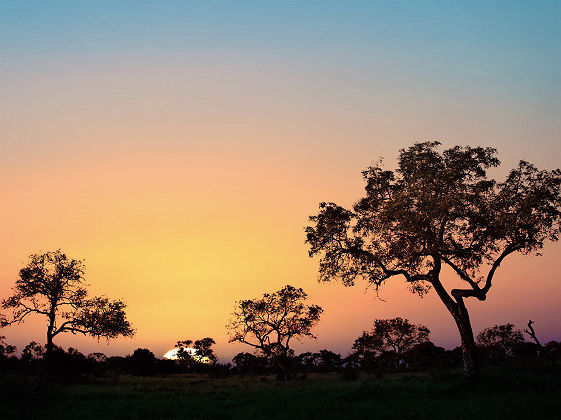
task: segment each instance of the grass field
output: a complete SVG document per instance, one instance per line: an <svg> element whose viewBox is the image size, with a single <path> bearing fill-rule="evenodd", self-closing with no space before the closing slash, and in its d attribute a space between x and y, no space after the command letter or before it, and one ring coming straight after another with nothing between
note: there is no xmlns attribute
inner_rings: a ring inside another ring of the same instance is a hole
<svg viewBox="0 0 561 420"><path fill-rule="evenodd" d="M74 384L43 385L36 378L8 375L0 376L2 409L1 416L5 418L105 419L112 418L230 418L234 419L363 418L495 419L500 418L519 419L558 418L561 411L561 368L542 366L529 369L514 368L485 370L483 379L475 386L467 386L459 372L404 374L386 374L382 378L364 374L355 380L346 381L338 374L316 374L300 380L282 383L271 377L232 377L221 379L198 376L140 377L123 376L83 379Z"/></svg>

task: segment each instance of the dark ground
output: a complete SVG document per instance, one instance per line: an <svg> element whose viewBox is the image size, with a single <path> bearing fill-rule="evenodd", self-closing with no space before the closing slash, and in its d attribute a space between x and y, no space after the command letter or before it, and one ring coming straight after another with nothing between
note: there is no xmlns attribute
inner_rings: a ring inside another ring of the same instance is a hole
<svg viewBox="0 0 561 420"><path fill-rule="evenodd" d="M531 367L489 368L483 372L483 379L476 385L466 384L459 371L448 372L390 373L384 375L362 374L357 379L347 380L340 374L312 374L303 379L287 382L276 381L274 377L245 377L211 378L205 375L183 375L163 377L144 377L122 376L74 379L74 383L43 384L37 377L14 375L0 375L1 417L12 419L20 418L95 419L125 418L140 419L155 418L296 419L390 418L473 419L514 419L561 418L561 370L560 366L543 365Z"/></svg>

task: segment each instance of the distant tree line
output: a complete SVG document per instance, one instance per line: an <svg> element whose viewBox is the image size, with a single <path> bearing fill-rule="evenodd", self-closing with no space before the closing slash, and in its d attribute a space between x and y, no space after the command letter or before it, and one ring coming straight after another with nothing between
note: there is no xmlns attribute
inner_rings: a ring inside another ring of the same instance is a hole
<svg viewBox="0 0 561 420"><path fill-rule="evenodd" d="M209 337L196 341L186 340L178 342L177 348L184 348L176 360L158 358L149 349L139 348L127 356L107 356L102 353L92 353L85 355L73 348L63 349L55 345L47 361L46 347L33 341L22 349L18 358L16 347L5 342L5 338L0 336L0 372L24 373L31 375L40 375L50 369L55 372L55 378L66 382L79 380L86 377L111 375L162 376L173 374L207 374L217 378L234 375L275 375L278 379L303 378L307 375L318 373L339 373L343 379L355 379L361 373L381 375L386 373L422 371L437 372L443 369L459 369L462 365L461 346L449 351L429 341L430 333L428 328L398 317L391 319L378 319L374 321L372 330L363 332L354 342L350 353L346 357L325 348L317 352L304 352L297 355L292 351L287 353L280 368L275 353L255 352L241 352L234 356L231 363L219 364L213 348L214 340ZM477 336L477 352L483 365L498 366L532 362L558 363L561 359L561 342L551 341L542 346L533 340L527 342L522 331L509 323L484 329ZM197 342L197 350L189 351L184 349L194 349Z"/></svg>

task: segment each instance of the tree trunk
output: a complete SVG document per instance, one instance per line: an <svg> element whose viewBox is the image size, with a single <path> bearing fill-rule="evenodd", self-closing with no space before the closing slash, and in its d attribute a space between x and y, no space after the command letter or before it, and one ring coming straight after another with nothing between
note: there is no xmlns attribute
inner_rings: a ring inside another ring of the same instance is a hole
<svg viewBox="0 0 561 420"><path fill-rule="evenodd" d="M54 347L53 342L53 336L54 322L50 321L47 331L47 337L46 335L47 340L46 347L46 351L45 355L47 359L49 359L52 353L53 347Z"/></svg>
<svg viewBox="0 0 561 420"><path fill-rule="evenodd" d="M465 378L469 380L477 380L480 376L480 371L477 356L477 352L469 315L462 296L452 292L455 298L455 300L445 291L437 276L431 282L434 288L441 300L443 302L455 321L460 334L462 347L462 355ZM441 264L437 263L435 267L439 268ZM437 270L437 275L440 270Z"/></svg>
<svg viewBox="0 0 561 420"><path fill-rule="evenodd" d="M461 297L458 301L458 312L454 317L460 334L462 347L462 355L465 377L469 380L477 380L480 376L480 370L477 356L477 352L469 315Z"/></svg>
<svg viewBox="0 0 561 420"><path fill-rule="evenodd" d="M45 353L47 357L51 355L54 346L52 337L49 333L47 336L46 353Z"/></svg>
<svg viewBox="0 0 561 420"><path fill-rule="evenodd" d="M290 364L290 359L286 350L280 354L274 355L274 361L277 366L279 370L278 379L282 381L286 381L292 379L292 372Z"/></svg>
<svg viewBox="0 0 561 420"><path fill-rule="evenodd" d="M283 362L278 362L279 372L279 376L278 376L281 381L285 381L289 379L287 369Z"/></svg>
<svg viewBox="0 0 561 420"><path fill-rule="evenodd" d="M52 379L54 372L52 354L54 346L53 341L53 336L55 316L53 311L49 317L49 324L47 330L47 339L45 357L47 377L49 380Z"/></svg>

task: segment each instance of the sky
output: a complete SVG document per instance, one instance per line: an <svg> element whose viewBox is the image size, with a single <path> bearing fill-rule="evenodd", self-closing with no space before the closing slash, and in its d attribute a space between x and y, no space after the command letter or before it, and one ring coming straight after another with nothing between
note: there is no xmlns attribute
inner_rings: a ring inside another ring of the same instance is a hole
<svg viewBox="0 0 561 420"><path fill-rule="evenodd" d="M223 362L249 346L229 343L225 326L237 300L256 297L290 284L303 288L325 312L316 330L317 339L297 344L296 351L330 349L347 355L354 340L378 318L403 317L431 328L431 341L451 349L459 344L459 334L448 312L433 292L422 299L409 293L401 279L386 283L378 298L364 282L348 289L337 283L317 283L317 260L308 258L304 228L322 200L350 206L363 194L362 170L382 156L387 167L394 168L398 151L418 141L439 140L446 147L460 145L497 147L503 165L491 174L501 179L521 158L547 170L561 166L561 3L554 1L209 1L0 1L0 238L0 298L8 296L29 254L62 248L71 257L85 260L90 292L126 300L128 317L137 332L133 339L102 340L70 335L57 337L57 345L123 356L142 346L161 356L179 340L214 337L218 356ZM541 257L514 256L503 263L486 302L468 302L474 331L510 321L521 329L532 318L541 341L560 340L561 244L547 244ZM33 318L0 332L21 349L32 340L45 343L45 320Z"/></svg>

